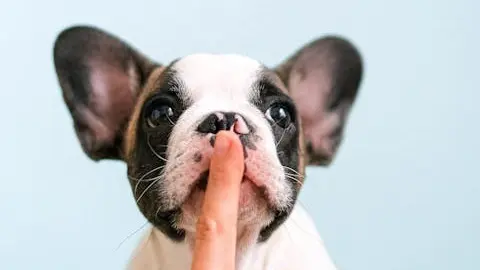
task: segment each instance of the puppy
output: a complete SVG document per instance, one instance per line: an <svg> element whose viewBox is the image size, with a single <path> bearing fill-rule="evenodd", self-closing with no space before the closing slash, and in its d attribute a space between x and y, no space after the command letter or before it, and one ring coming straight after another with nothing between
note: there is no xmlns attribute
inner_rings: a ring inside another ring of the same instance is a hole
<svg viewBox="0 0 480 270"><path fill-rule="evenodd" d="M65 102L73 119L74 128L84 151L92 160L115 159L126 163L133 195L141 212L152 226L131 259L130 269L190 270L195 234L195 224L198 217L207 183L209 163L217 131L233 129L243 144L245 160L245 173L241 188L238 223L237 269L259 270L264 269L335 269L310 217L296 202L303 183L305 165L327 166L331 163L340 144L348 115L357 95L362 75L362 59L354 45L340 37L328 36L310 42L277 67L271 69L257 61L241 55L195 54L180 58L167 65L152 61L119 38L95 27L75 26L61 32L54 43L54 63Z"/></svg>

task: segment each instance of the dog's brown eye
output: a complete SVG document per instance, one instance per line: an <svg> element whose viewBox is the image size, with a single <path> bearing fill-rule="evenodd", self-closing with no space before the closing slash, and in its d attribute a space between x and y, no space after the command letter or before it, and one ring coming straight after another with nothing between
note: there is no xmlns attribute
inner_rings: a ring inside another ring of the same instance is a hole
<svg viewBox="0 0 480 270"><path fill-rule="evenodd" d="M160 106L156 106L151 109L149 114L147 116L147 122L149 126L153 128L158 126L163 123L172 123L172 119L171 119L174 114L173 110L170 106L166 105L162 105Z"/></svg>
<svg viewBox="0 0 480 270"><path fill-rule="evenodd" d="M283 128L285 128L289 126L291 122L291 116L288 109L280 105L275 105L271 106L266 112L266 115L267 119L273 122Z"/></svg>

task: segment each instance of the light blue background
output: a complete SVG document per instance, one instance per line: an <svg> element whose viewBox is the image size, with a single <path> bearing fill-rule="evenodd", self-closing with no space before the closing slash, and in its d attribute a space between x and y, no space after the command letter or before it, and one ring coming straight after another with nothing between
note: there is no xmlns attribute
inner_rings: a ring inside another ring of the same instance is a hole
<svg viewBox="0 0 480 270"><path fill-rule="evenodd" d="M144 224L144 220L137 210L127 182L125 166L118 162L91 162L81 151L62 100L52 64L52 43L60 30L75 23L87 23L102 27L124 38L155 59L166 63L177 57L200 51L242 53L273 66L313 37L329 33L341 34L352 40L362 52L366 63L365 78L348 126L347 137L333 166L328 169L310 168L301 200L313 215L330 253L341 270L480 270L480 179L478 160L480 133L479 81L480 74L479 1L406 0L398 1L245 1L92 1L17 1L0 3L0 121L1 125L0 248L0 269L122 269L142 233L137 233L116 250L124 238Z"/></svg>

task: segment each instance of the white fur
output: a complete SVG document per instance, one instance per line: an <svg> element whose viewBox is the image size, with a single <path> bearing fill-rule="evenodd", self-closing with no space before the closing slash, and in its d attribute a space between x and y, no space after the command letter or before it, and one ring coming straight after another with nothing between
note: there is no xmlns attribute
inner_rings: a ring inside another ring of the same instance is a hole
<svg viewBox="0 0 480 270"><path fill-rule="evenodd" d="M223 55L209 54L195 54L184 57L175 64L173 68L179 73L179 77L183 79L188 89L188 93L193 100L200 100L204 98L214 99L217 98L227 98L235 102L240 101L245 102L247 97L256 93L250 91L253 84L262 70L262 65L258 62L245 56L230 54ZM227 106L226 109L234 109Z"/></svg>

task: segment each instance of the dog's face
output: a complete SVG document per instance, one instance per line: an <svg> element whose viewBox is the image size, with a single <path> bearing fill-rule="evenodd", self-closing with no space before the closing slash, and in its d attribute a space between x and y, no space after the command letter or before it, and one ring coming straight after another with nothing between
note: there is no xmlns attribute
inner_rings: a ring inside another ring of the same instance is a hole
<svg viewBox="0 0 480 270"><path fill-rule="evenodd" d="M231 129L238 134L244 146L245 166L245 180L242 184L241 200L239 222L248 224L261 222L266 227L277 214L288 212L296 196L298 176L292 170L298 171L298 123L294 104L280 84L275 84L276 77L259 63L246 57L231 55L215 55L199 54L185 57L171 64L156 77L152 77L154 87L147 89L142 100L138 106L138 112L134 113L127 129L129 135L126 153L132 183L135 187L138 182L153 178L154 187L149 191L146 183L134 193L139 197L143 191L150 193L138 198L140 205L146 203L160 213L175 213L172 222L178 227L188 231L194 231L208 177L208 170L216 133L222 130ZM158 169L154 174L149 172Z"/></svg>
<svg viewBox="0 0 480 270"><path fill-rule="evenodd" d="M329 165L340 143L348 113L356 97L362 74L362 63L358 52L348 41L335 37L327 37L314 41L301 49L276 69L270 69L259 62L243 56L229 55L195 54L178 59L168 65L162 65L151 61L121 40L96 28L86 27L73 27L62 32L55 43L54 54L55 65L66 103L72 115L76 131L85 152L93 159L120 159L126 162L133 194L141 211L150 222L174 240L182 240L187 232L194 232L208 178L208 170L216 134L222 130L231 130L238 135L244 147L245 173L241 188L239 224L258 228L260 242L266 239L289 216L303 182L304 166L309 165Z"/></svg>

